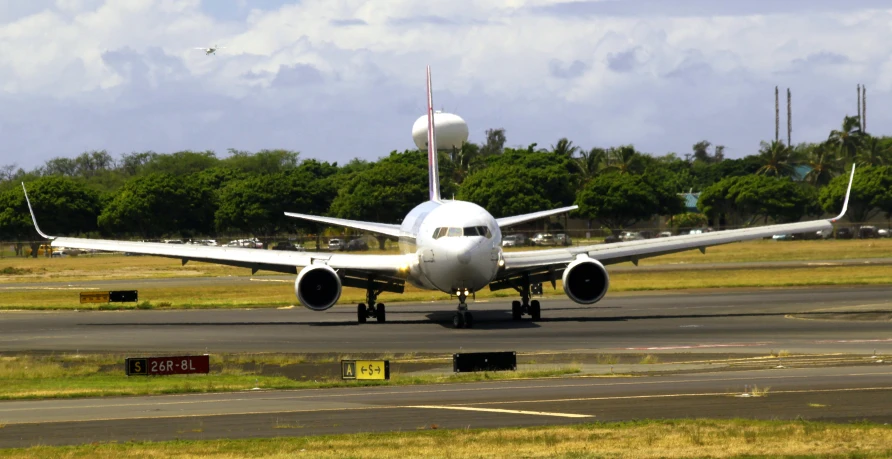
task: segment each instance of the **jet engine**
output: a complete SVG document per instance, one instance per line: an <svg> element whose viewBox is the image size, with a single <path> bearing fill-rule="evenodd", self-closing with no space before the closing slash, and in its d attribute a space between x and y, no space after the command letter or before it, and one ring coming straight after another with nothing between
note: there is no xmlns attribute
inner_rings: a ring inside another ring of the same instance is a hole
<svg viewBox="0 0 892 459"><path fill-rule="evenodd" d="M302 269L297 276L295 284L295 294L302 305L309 309L316 311L323 311L332 307L337 301L341 294L342 286L341 281L338 275L332 268L327 265L310 265Z"/></svg>
<svg viewBox="0 0 892 459"><path fill-rule="evenodd" d="M609 279L608 274L604 266L598 261L588 257L580 257L570 263L564 271L562 276L563 288L566 295L576 303L587 304L592 304L598 302L607 292L609 285Z"/></svg>

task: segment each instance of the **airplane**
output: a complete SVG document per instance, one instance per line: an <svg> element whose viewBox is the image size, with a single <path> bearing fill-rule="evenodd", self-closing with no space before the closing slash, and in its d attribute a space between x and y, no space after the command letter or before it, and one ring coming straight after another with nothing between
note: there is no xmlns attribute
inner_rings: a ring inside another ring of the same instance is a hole
<svg viewBox="0 0 892 459"><path fill-rule="evenodd" d="M222 47L215 45L212 47L207 47L209 48L201 47L197 47L193 49L197 49L205 51L206 55L216 55L216 51L219 49L224 49L227 47Z"/></svg>
<svg viewBox="0 0 892 459"><path fill-rule="evenodd" d="M554 289L561 278L564 293L577 304L594 304L604 297L609 287L609 276L605 266L630 261L636 265L644 258L696 249L704 253L706 247L771 236L827 230L846 213L855 169L853 165L841 214L836 218L652 239L553 249L503 252L501 246L502 230L514 225L575 210L577 205L496 219L485 209L474 203L440 198L440 194L430 70L427 66L427 148L429 171L429 199L411 210L398 225L286 212L287 216L329 225L346 227L398 238L400 254L352 254L258 250L249 248L167 244L49 236L41 231L23 183L23 189L35 229L55 247L135 253L180 259L184 266L189 260L249 268L254 272L264 270L295 275L295 295L303 306L314 311L326 311L338 302L343 286L366 290L366 302L357 304L357 320L361 324L374 317L378 322L386 322L386 307L376 299L383 292L403 293L407 283L423 289L440 291L456 296L459 303L452 322L455 328L473 327L473 316L466 300L488 286L491 291L514 289L521 298L511 302L512 320L521 320L528 314L533 321L541 319L541 302L531 299L531 286L549 281Z"/></svg>

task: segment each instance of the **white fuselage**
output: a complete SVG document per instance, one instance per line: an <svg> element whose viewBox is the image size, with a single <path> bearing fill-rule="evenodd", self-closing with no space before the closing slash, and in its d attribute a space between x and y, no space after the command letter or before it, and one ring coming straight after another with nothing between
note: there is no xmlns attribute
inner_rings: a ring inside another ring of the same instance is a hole
<svg viewBox="0 0 892 459"><path fill-rule="evenodd" d="M473 203L461 201L427 201L411 210L401 224L400 249L403 254L416 254L417 260L410 265L407 280L416 287L452 293L467 291L473 293L483 288L493 280L498 272L501 255L501 233L495 218L483 208Z"/></svg>

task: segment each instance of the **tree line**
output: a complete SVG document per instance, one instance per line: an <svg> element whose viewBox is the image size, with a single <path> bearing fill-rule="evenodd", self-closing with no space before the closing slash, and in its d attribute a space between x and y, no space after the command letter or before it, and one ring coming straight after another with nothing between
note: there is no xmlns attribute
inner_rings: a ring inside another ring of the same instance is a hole
<svg viewBox="0 0 892 459"><path fill-rule="evenodd" d="M882 211L892 216L892 139L861 132L858 117L845 117L840 129L832 131L825 141L788 146L781 142L764 142L756 153L737 159L725 158L723 146L700 141L686 154L669 153L661 156L643 153L630 145L584 149L564 137L550 146L507 147L504 129L489 129L482 144L467 143L452 152L440 152L441 195L478 203L498 217L575 204L580 208L572 215L617 231L658 215L670 217L675 227L741 225L760 221L789 222L840 210L847 182L846 167L854 162L859 165L849 216L852 221L866 221ZM0 240L37 240L19 183L25 181L43 232L58 235L153 239L168 236L188 238L230 234L251 234L264 240L284 233L318 234L324 228L282 215L289 211L396 224L413 207L427 198L427 154L416 150L394 151L376 161L356 159L344 164L301 158L298 152L285 150L229 151L223 158L211 151L183 151L170 154L142 152L113 157L105 151L85 152L74 158L57 157L28 172L11 164L0 168ZM700 191L697 213L686 213L681 193Z"/></svg>

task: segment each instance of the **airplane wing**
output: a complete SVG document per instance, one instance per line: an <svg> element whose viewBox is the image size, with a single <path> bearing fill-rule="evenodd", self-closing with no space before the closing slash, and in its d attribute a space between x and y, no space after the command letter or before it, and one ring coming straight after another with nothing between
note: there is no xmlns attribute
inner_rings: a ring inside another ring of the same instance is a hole
<svg viewBox="0 0 892 459"><path fill-rule="evenodd" d="M253 272L264 270L292 274L296 274L299 268L317 263L324 263L337 270L345 270L353 274L373 273L396 277L406 270L414 255L366 255L317 252L302 252L263 250L235 247L225 247L122 241L83 238L55 237L43 233L38 224L23 183L27 203L36 230L43 237L52 241L50 246L87 250L94 250L151 255L179 259L185 264L189 261L207 262L239 267L250 268Z"/></svg>
<svg viewBox="0 0 892 459"><path fill-rule="evenodd" d="M400 225L378 223L319 216L304 214L285 212L286 216L338 226L348 227L396 237L400 236Z"/></svg>
<svg viewBox="0 0 892 459"><path fill-rule="evenodd" d="M578 206L575 205L571 206L532 213L496 219L498 226L502 228L542 218L558 214L569 212L578 208Z"/></svg>
<svg viewBox="0 0 892 459"><path fill-rule="evenodd" d="M640 259L695 249L699 249L704 252L707 247L748 240L764 238L778 234L790 234L821 231L832 229L832 223L842 218L846 212L850 195L854 171L853 167L843 207L841 214L832 219L772 225L690 235L684 235L662 238L556 249L510 252L503 252L504 270L500 278L510 277L516 274L538 270L559 271L582 254L607 265L630 261L637 264Z"/></svg>

